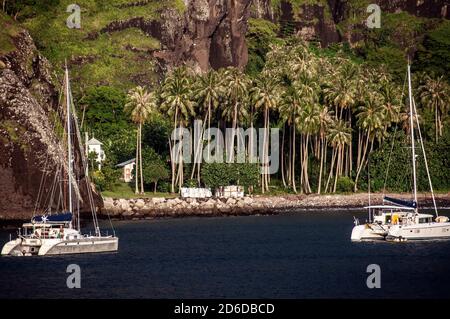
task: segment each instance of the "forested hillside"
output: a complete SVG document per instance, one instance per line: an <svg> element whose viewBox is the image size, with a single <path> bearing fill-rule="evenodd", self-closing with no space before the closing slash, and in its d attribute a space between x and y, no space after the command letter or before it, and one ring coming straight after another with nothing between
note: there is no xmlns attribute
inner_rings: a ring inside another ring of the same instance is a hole
<svg viewBox="0 0 450 319"><path fill-rule="evenodd" d="M146 191L153 185L161 192L176 191L182 185L242 184L252 192L302 192L307 193L346 192L368 189L367 166L371 162L372 189L411 190L411 172L408 154L409 123L405 77L408 58L412 64L414 93L434 183L438 190L447 191L450 185L449 75L450 67L450 28L448 4L444 1L410 1L236 0L78 1L81 11L81 29L69 29L66 24L68 0L21 1L5 0L2 8L0 38L0 74L7 65L5 56L21 49L17 44L16 27L28 30L38 50L51 64L56 88L60 85L62 68L66 60L69 66L76 103L83 130L103 142L107 158L101 171L91 173L101 190L115 190L118 176L115 165L136 156L136 149L142 148L143 182ZM203 120L204 127L280 128L280 168L276 174L259 173L256 164L228 164L176 165L170 155L169 135L175 125L192 128L195 119ZM373 1L381 7L380 29L366 27L367 7ZM420 189L427 190L425 168L419 164Z"/></svg>

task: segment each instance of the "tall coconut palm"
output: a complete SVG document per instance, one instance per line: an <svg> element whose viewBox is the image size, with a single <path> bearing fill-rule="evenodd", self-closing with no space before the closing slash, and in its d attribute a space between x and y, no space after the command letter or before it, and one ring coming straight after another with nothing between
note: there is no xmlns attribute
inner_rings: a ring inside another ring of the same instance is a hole
<svg viewBox="0 0 450 319"><path fill-rule="evenodd" d="M319 105L318 108L319 108L318 112L319 112L318 118L319 128L319 139L320 151L319 160L320 164L319 171L318 183L317 194L321 194L322 182L323 168L326 163L327 137L327 133L329 128L332 123L332 116L327 106Z"/></svg>
<svg viewBox="0 0 450 319"><path fill-rule="evenodd" d="M331 75L331 81L324 89L325 98L330 104L335 106L335 114L336 118L342 119L343 111L350 108L355 104L357 84L358 74L358 69L350 62L344 59L339 59L335 62L338 66Z"/></svg>
<svg viewBox="0 0 450 319"><path fill-rule="evenodd" d="M261 160L263 169L262 172L262 178L261 187L262 193L269 190L268 177L268 173L269 165L268 161L270 118L270 110L276 110L280 100L280 90L277 78L268 73L263 72L262 75L254 80L254 85L251 91L252 100L256 109L262 109L264 116L264 126L263 149L262 159Z"/></svg>
<svg viewBox="0 0 450 319"><path fill-rule="evenodd" d="M210 129L212 113L218 106L220 98L224 93L224 88L223 83L224 79L220 77L218 72L214 70L209 70L206 74L198 76L196 81L194 98L199 104L201 109L201 113L205 114L200 140L201 142L203 139L203 135L206 128L208 132L207 140L209 141L210 137L209 129ZM196 149L194 156L195 159L192 171L191 179L193 178L195 170L196 161L201 154L200 149ZM198 181L200 184L200 160L197 167L198 175ZM208 143L208 156L209 154L209 142ZM199 143L198 147L200 147L202 143Z"/></svg>
<svg viewBox="0 0 450 319"><path fill-rule="evenodd" d="M231 140L227 151L228 155L228 161L231 162L234 160L234 142L236 129L240 119L248 115L245 103L249 89L250 83L250 79L237 68L229 67L224 72L225 79L223 84L226 89L226 93L228 98L228 103L225 103L223 110L222 116L232 121L232 129L233 137Z"/></svg>
<svg viewBox="0 0 450 319"><path fill-rule="evenodd" d="M296 134L297 128L296 124L298 116L302 112L301 99L300 92L296 90L293 86L289 86L283 95L279 105L279 112L282 118L287 124L290 128L290 137L289 156L288 175L288 179L289 183L292 187L294 192L297 193L296 185L295 168L296 146Z"/></svg>
<svg viewBox="0 0 450 319"><path fill-rule="evenodd" d="M161 96L162 100L161 109L169 115L173 117L174 128L178 128L178 124L182 129L187 123L189 118L195 115L194 104L192 101L192 83L189 71L186 67L180 67L173 70L166 78L163 84ZM175 192L175 185L178 180L179 189L183 184L183 160L182 147L179 147L177 154L175 154L175 149L171 147L171 162L172 174L171 193ZM178 173L176 176L176 160L178 164ZM182 139L180 135L178 139ZM169 140L170 146L172 142Z"/></svg>
<svg viewBox="0 0 450 319"><path fill-rule="evenodd" d="M332 161L331 163L330 172L325 189L325 193L327 191L331 178L333 174L333 170L336 163L335 174L335 179L333 188L333 192L337 191L336 190L338 177L342 175L342 170L340 169L343 158L343 152L345 145L349 145L351 142L351 135L352 129L347 123L342 120L335 120L333 124L330 128L328 134L328 140L333 149Z"/></svg>
<svg viewBox="0 0 450 319"><path fill-rule="evenodd" d="M302 134L300 141L301 163L301 177L300 179L303 191L310 194L311 190L309 185L308 168L308 145L311 134L315 134L318 128L317 121L317 107L320 87L318 80L315 59L311 59L306 63L310 66L306 69L302 69L304 63L299 61L292 65L292 71L297 67L300 73L292 72L288 75L293 81L292 86L297 92L300 99L299 102L301 106L300 110L297 114L296 123Z"/></svg>
<svg viewBox="0 0 450 319"><path fill-rule="evenodd" d="M399 91L397 86L389 82L382 83L380 92L383 98L382 101L382 106L384 114L384 132L386 133L388 127L394 123L398 123L400 119L401 95Z"/></svg>
<svg viewBox="0 0 450 319"><path fill-rule="evenodd" d="M329 75L324 90L325 101L330 105L335 106L335 115L336 119L346 119L352 127L352 111L357 102L357 97L358 89L362 88L361 84L360 69L351 61L345 58L337 57L333 62L336 66ZM347 175L352 171L352 149L350 145L344 152L344 157L347 156L341 163L341 165L345 165L345 171Z"/></svg>
<svg viewBox="0 0 450 319"><path fill-rule="evenodd" d="M135 177L135 193L139 193L138 186L138 180L140 174L140 193L144 193L142 166L142 126L157 109L157 102L158 100L155 92L147 92L144 87L140 86L130 90L127 97L128 100L125 106L125 110L130 116L132 121L138 125L136 141Z"/></svg>
<svg viewBox="0 0 450 319"><path fill-rule="evenodd" d="M370 92L367 96L364 104L358 108L358 113L356 116L358 120L357 124L362 133L360 136L365 135L365 140L361 139L362 150L361 158L358 160L359 164L355 179L354 190L356 193L357 189L358 179L362 169L365 165L365 161L369 144L373 146L374 139L380 131L384 131L386 113L383 104L383 99L382 95L376 92Z"/></svg>
<svg viewBox="0 0 450 319"><path fill-rule="evenodd" d="M448 111L450 100L450 87L446 81L445 82L444 76L436 77L425 75L424 78L424 82L419 88L420 95L422 103L431 110L434 111L435 117L435 136L436 142L442 135L442 118Z"/></svg>

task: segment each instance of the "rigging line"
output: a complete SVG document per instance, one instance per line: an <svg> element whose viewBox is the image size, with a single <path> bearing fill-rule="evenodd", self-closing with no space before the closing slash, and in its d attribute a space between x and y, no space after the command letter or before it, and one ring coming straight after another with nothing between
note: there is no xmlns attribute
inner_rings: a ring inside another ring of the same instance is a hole
<svg viewBox="0 0 450 319"><path fill-rule="evenodd" d="M48 158L49 154L47 151L46 157L44 170L42 172L39 188L37 197L34 208L33 215L34 216L35 216L38 208L38 206L41 200L42 193L43 193L42 189L43 189L44 180L46 179L47 171L46 169L48 164Z"/></svg>
<svg viewBox="0 0 450 319"><path fill-rule="evenodd" d="M62 165L58 164L55 175L54 174L54 179L51 191L51 197L49 202L48 204L50 212L51 210L51 205L55 203L54 198L55 198L55 194L59 186L59 182L58 178L60 174L61 166ZM58 210L59 204L58 202L58 204L56 207L56 211Z"/></svg>
<svg viewBox="0 0 450 319"><path fill-rule="evenodd" d="M435 212L437 218L439 216L438 213L432 183L428 165L428 163L425 151L424 145L420 128L420 124L418 118L418 116L414 116L418 127L417 128L418 130L421 147L423 153L424 161L425 166L431 193ZM414 115L415 114L417 114L415 102L414 98L412 98Z"/></svg>
<svg viewBox="0 0 450 319"><path fill-rule="evenodd" d="M86 160L81 141L81 135L80 130L78 124L78 120L71 90L69 90L71 106L72 110L72 114L74 118L75 125L74 125L80 151L82 164L82 168L85 173L86 170L87 160ZM85 178L86 185L90 208L91 206L91 212L93 219L96 234L101 235L97 216L94 203L92 192L90 180L88 175L86 175ZM114 233L114 228L112 225L111 220L110 223Z"/></svg>
<svg viewBox="0 0 450 319"><path fill-rule="evenodd" d="M44 203L49 205L50 202L52 197L52 192L51 189L48 193L47 191L46 197ZM54 187L55 178L54 176L54 180L52 184L52 190ZM42 205L45 206L47 205Z"/></svg>
<svg viewBox="0 0 450 319"><path fill-rule="evenodd" d="M383 188L383 199L386 194L386 190L387 180L389 172L390 164L392 156L395 143L395 140L398 128L398 123L395 123L395 126L393 139L392 143L391 148L388 159L388 163L386 171L384 183ZM400 100L401 102L403 99L404 93L406 85L407 75L407 70L405 73L405 77L401 95Z"/></svg>

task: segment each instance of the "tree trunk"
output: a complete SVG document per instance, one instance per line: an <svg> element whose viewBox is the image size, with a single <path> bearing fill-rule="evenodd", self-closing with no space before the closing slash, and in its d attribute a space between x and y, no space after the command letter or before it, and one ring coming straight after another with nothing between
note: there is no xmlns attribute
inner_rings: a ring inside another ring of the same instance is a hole
<svg viewBox="0 0 450 319"><path fill-rule="evenodd" d="M176 176L175 155L175 149L172 149L171 154L170 152L171 162L172 175L171 186L171 193L174 193L175 191L175 180ZM174 129L176 129L178 112L178 108L176 107L175 111L174 122ZM171 140L170 142L171 137L169 137L169 142L171 146ZM175 148L175 144L174 142L174 146Z"/></svg>
<svg viewBox="0 0 450 319"><path fill-rule="evenodd" d="M135 172L134 176L135 180L135 194L138 194L139 192L138 185L139 171L138 167L139 157L139 129L137 129L136 134L136 153L134 170Z"/></svg>
<svg viewBox="0 0 450 319"><path fill-rule="evenodd" d="M296 142L296 132L295 121L293 121L292 136L292 156L291 169L292 177L291 179L292 181L293 190L296 194L297 192L295 178L295 160Z"/></svg>
<svg viewBox="0 0 450 319"><path fill-rule="evenodd" d="M318 182L318 187L317 194L320 194L321 192L322 176L324 160L324 148L325 144L323 138L324 137L320 137L320 141L319 142L320 146L320 151L319 160L320 164Z"/></svg>
<svg viewBox="0 0 450 319"><path fill-rule="evenodd" d="M368 131L363 153L362 154L362 158L361 158L359 167L357 169L357 173L355 178L354 191L355 193L358 189L357 186L360 173L364 165L364 161L369 143L369 137L370 135Z"/></svg>
<svg viewBox="0 0 450 319"><path fill-rule="evenodd" d="M328 176L326 185L325 189L325 193L329 192L328 191L329 184L331 180L333 173L334 168L336 159L336 148L333 148L332 155L331 165L330 167L329 176Z"/></svg>
<svg viewBox="0 0 450 319"><path fill-rule="evenodd" d="M140 168L140 172L141 190L141 194L144 194L143 176L142 158L142 123L140 123L139 130L139 154L140 160L139 158Z"/></svg>
<svg viewBox="0 0 450 319"><path fill-rule="evenodd" d="M284 155L285 137L285 129L286 125L284 124L283 128L282 137L281 154L281 172L283 185L286 189L286 184L284 170Z"/></svg>

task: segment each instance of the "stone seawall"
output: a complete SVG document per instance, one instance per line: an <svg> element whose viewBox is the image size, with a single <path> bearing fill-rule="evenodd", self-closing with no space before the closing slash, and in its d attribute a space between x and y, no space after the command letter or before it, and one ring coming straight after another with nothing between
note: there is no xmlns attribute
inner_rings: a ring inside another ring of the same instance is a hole
<svg viewBox="0 0 450 319"><path fill-rule="evenodd" d="M278 214L284 212L304 210L318 210L361 209L368 204L368 194L350 194L348 195L296 195L274 196L256 196L250 197L221 199L217 198L202 199L184 198L142 198L136 199L104 198L104 206L100 212L100 216L110 215L113 219L138 219L168 217L209 216L234 216ZM450 194L440 194L435 197L439 208L450 208ZM419 198L420 207L432 207L432 200L430 195L422 194ZM382 204L382 194L372 194L371 205ZM410 194L388 194L400 198L409 198Z"/></svg>

